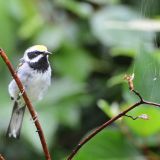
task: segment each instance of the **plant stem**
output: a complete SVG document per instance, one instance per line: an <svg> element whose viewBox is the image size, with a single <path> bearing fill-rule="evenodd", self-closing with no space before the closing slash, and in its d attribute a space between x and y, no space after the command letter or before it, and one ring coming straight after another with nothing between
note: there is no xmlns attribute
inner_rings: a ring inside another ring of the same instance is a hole
<svg viewBox="0 0 160 160"><path fill-rule="evenodd" d="M37 133L38 132L41 143L45 156L46 160L51 160L51 158L46 142L42 128L40 123L37 117L36 110L35 112L34 108L25 91L22 83L17 75L17 74L13 68L13 67L7 56L3 50L1 48L0 50L0 54L2 58L6 64L12 76L17 84L17 85L19 89L22 94L23 98L30 113L37 129Z"/></svg>
<svg viewBox="0 0 160 160"><path fill-rule="evenodd" d="M84 145L96 135L105 128L114 122L118 119L122 117L122 116L126 116L126 113L130 111L138 106L142 105L142 104L155 106L160 107L160 104L158 103L151 102L149 101L145 101L142 97L140 93L134 90L132 86L133 91L132 89L132 92L139 97L139 101L131 106L129 107L125 110L117 115L106 122L104 123L93 131L93 132L83 139L75 148L71 153L67 159L68 160L72 160L72 159L78 152L83 145ZM128 117L130 117L129 115Z"/></svg>
<svg viewBox="0 0 160 160"><path fill-rule="evenodd" d="M91 139L97 134L101 131L106 127L108 126L118 119L123 116L128 112L134 108L140 105L141 103L142 102L138 102L128 108L124 111L120 113L116 116L112 118L106 122L104 123L93 131L93 132L86 137L78 144L72 152L67 159L67 160L71 160L77 153L81 147Z"/></svg>

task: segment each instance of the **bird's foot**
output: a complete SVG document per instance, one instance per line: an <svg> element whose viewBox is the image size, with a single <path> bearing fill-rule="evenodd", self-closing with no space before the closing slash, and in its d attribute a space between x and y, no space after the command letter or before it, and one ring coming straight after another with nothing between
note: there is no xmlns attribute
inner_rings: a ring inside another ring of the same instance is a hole
<svg viewBox="0 0 160 160"><path fill-rule="evenodd" d="M25 89L24 87L23 90L23 91L18 94L18 96L17 100L18 100L23 96Z"/></svg>

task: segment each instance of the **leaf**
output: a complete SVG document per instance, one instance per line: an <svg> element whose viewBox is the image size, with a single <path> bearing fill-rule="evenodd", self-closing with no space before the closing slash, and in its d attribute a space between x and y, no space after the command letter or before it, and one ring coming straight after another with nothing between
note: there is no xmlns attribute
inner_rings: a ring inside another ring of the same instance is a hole
<svg viewBox="0 0 160 160"><path fill-rule="evenodd" d="M144 160L144 158L138 151L131 142L128 141L125 136L124 136L116 129L107 128L97 135L86 144L83 147L74 158L76 160L92 159L93 160L107 160L105 159L114 160L129 160L127 159L134 160Z"/></svg>
<svg viewBox="0 0 160 160"><path fill-rule="evenodd" d="M134 65L131 67L132 73L133 71L135 76L134 81L134 85L136 90L141 94L144 99L160 103L160 91L159 93L160 87L160 61L158 57L151 52L145 51L143 47L141 50L141 53L136 56L135 58ZM125 98L127 98L125 95L129 95L127 94L128 87L129 86L125 85L127 88L125 88L125 94L124 94ZM135 100L135 96L132 100L133 101ZM131 94L130 97L133 97Z"/></svg>
<svg viewBox="0 0 160 160"><path fill-rule="evenodd" d="M54 60L57 72L64 76L70 77L72 79L80 82L85 80L88 76L90 72L91 72L93 67L92 62L92 56L88 54L88 52L81 48L73 44L69 44L65 45L59 53L60 54L57 54Z"/></svg>
<svg viewBox="0 0 160 160"><path fill-rule="evenodd" d="M7 5L5 1L0 1L0 12L1 10L0 17L1 22L0 27L0 48L3 48L8 54L12 52L10 51L14 51L14 47L16 34L15 35L14 28L14 24L9 14L9 8L7 7L8 3Z"/></svg>
<svg viewBox="0 0 160 160"><path fill-rule="evenodd" d="M53 81L51 87L50 87L46 96L44 100L39 103L43 106L47 103L51 103L53 104L51 105L56 104L60 102L63 100L63 101L74 96L84 94L85 92L85 87L84 83L77 83L71 79L64 77L65 78L57 79L53 79Z"/></svg>
<svg viewBox="0 0 160 160"><path fill-rule="evenodd" d="M154 36L155 36L153 32L147 32L134 29L130 29L129 24L129 23L133 22L141 17L142 18L137 12L126 6L116 5L118 6L115 6L105 7L94 14L91 20L91 28L94 35L98 38L100 42L106 46L114 47L113 52L111 52L111 54L115 55L113 56L122 54L123 55L132 56L136 53L138 48L143 44L144 44L149 48L153 48L153 43ZM127 25L128 23L128 27L126 27Z"/></svg>
<svg viewBox="0 0 160 160"><path fill-rule="evenodd" d="M142 119L133 120L129 118L124 118L124 120L131 130L135 133L141 136L149 136L159 132L160 128L159 123L160 125L160 119L159 117L160 113L160 109L153 107L154 106L142 105L144 106L140 106L136 108L127 114L133 116L133 117L140 116L142 114L147 114L149 116L149 120L146 121Z"/></svg>
<svg viewBox="0 0 160 160"><path fill-rule="evenodd" d="M112 87L116 85L124 83L124 77L125 73L121 73L119 74L118 74L114 76L113 76L108 80L107 81L107 85L108 87Z"/></svg>
<svg viewBox="0 0 160 160"><path fill-rule="evenodd" d="M140 54L137 55L135 59L133 70L135 75L134 84L135 89L140 93L145 100L151 101L155 102L160 103L160 62L158 57L152 53L150 53L142 49ZM133 120L126 118L125 117L125 121L130 128L136 133L139 135L143 136L147 136L152 135L159 132L160 128L160 117L159 119L160 112L160 108L157 108L153 106L143 105L144 106L140 106L133 110L129 112L129 115L136 116L138 116L142 114L147 114L150 118L148 121L140 120L133 121ZM124 97L129 104L134 103L137 101L137 97L133 96L133 93L129 94L128 86L126 85L125 84L124 93Z"/></svg>
<svg viewBox="0 0 160 160"><path fill-rule="evenodd" d="M64 0L57 0L56 3L57 4L64 8L68 9L69 10L78 16L82 18L86 18L90 16L92 14L93 10L92 6L88 3L84 2L79 2L72 0L66 0L68 1Z"/></svg>
<svg viewBox="0 0 160 160"><path fill-rule="evenodd" d="M34 16L28 20L23 23L24 24L20 27L19 32L19 36L24 39L28 39L30 38L38 32L42 26L43 22L42 18L38 15Z"/></svg>
<svg viewBox="0 0 160 160"><path fill-rule="evenodd" d="M65 34L63 29L61 25L54 25L56 24L52 25L51 24L49 25L42 26L44 27L42 28L40 33L36 36L35 41L38 45L38 43L45 44L47 47L48 45L48 48L53 50L53 52L58 48L62 45L61 44L63 41L65 37Z"/></svg>
<svg viewBox="0 0 160 160"><path fill-rule="evenodd" d="M112 105L109 105L108 102L102 99L101 98L98 102L98 105L101 110L107 115L111 118L116 115L120 113L119 106L117 103L113 103Z"/></svg>
<svg viewBox="0 0 160 160"><path fill-rule="evenodd" d="M106 5L104 4L111 5L112 4L113 5L119 3L120 0L106 0L108 1L104 0L87 0L87 1L100 5Z"/></svg>

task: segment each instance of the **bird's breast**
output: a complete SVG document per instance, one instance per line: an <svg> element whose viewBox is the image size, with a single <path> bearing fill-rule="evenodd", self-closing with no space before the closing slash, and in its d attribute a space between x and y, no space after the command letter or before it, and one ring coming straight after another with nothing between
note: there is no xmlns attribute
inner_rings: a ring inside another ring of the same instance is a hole
<svg viewBox="0 0 160 160"><path fill-rule="evenodd" d="M29 75L26 81L25 88L26 91L28 95L32 102L33 101L37 101L42 99L48 88L51 82L51 72L49 68L47 71L43 73L39 73L35 71Z"/></svg>

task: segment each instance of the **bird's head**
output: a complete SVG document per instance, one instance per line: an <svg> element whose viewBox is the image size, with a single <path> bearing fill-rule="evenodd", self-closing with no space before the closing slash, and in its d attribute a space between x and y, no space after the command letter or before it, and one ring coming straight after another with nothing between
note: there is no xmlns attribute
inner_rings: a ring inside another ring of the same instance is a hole
<svg viewBox="0 0 160 160"><path fill-rule="evenodd" d="M23 59L26 61L33 63L38 62L41 58L45 57L49 58L47 57L52 54L52 53L48 51L46 46L42 45L35 45L29 48L25 51Z"/></svg>

